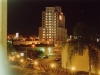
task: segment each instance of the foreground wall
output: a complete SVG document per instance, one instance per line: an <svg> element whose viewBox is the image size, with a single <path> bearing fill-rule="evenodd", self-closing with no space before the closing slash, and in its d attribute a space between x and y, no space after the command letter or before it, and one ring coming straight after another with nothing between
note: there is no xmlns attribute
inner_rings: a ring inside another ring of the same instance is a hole
<svg viewBox="0 0 100 75"><path fill-rule="evenodd" d="M0 75L10 75L6 72L8 72L7 69L7 64L6 66L7 62L7 0L0 0Z"/></svg>
<svg viewBox="0 0 100 75"><path fill-rule="evenodd" d="M77 55L74 57L73 58L70 64L70 61L69 63L68 56L68 45L66 44L62 49L62 67L65 68L72 70L73 67L75 71L88 71L89 67L88 69L88 62L89 64L88 57L88 51L86 50L83 55Z"/></svg>

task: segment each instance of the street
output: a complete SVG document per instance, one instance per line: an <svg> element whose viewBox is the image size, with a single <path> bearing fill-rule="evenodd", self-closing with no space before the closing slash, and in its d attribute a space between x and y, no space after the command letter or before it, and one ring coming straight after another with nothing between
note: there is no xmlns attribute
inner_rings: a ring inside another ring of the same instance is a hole
<svg viewBox="0 0 100 75"><path fill-rule="evenodd" d="M10 75L70 75L68 74L69 72L65 69L64 69L59 66L59 62L58 64L55 60L54 62L55 56L54 58L42 59L37 59L33 61L34 63L35 64L30 66L32 67L29 67L25 68L27 67L20 65L22 66L12 65L11 66L11 72L12 74Z"/></svg>
<svg viewBox="0 0 100 75"><path fill-rule="evenodd" d="M48 72L49 73L45 72L40 71L27 68L23 68L18 66L13 66L15 65L11 66L11 75L52 75Z"/></svg>

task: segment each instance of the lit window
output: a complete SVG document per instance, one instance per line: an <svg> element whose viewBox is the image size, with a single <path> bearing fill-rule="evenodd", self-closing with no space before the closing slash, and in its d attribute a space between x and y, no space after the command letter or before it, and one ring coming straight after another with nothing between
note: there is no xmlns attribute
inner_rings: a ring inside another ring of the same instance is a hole
<svg viewBox="0 0 100 75"><path fill-rule="evenodd" d="M45 33L45 31L42 32Z"/></svg>
<svg viewBox="0 0 100 75"><path fill-rule="evenodd" d="M51 17L50 15L49 17Z"/></svg>
<svg viewBox="0 0 100 75"><path fill-rule="evenodd" d="M56 25L56 23L53 24Z"/></svg>
<svg viewBox="0 0 100 75"><path fill-rule="evenodd" d="M45 38L45 36L42 37Z"/></svg>
<svg viewBox="0 0 100 75"><path fill-rule="evenodd" d="M62 16L60 15L59 14L59 19L62 20Z"/></svg>
<svg viewBox="0 0 100 75"><path fill-rule="evenodd" d="M48 32L51 33L51 31Z"/></svg>
<svg viewBox="0 0 100 75"><path fill-rule="evenodd" d="M51 15L51 13L48 14Z"/></svg>
<svg viewBox="0 0 100 75"><path fill-rule="evenodd" d="M47 21L47 18L46 19Z"/></svg>
<svg viewBox="0 0 100 75"><path fill-rule="evenodd" d="M48 37L51 38L51 36Z"/></svg>
<svg viewBox="0 0 100 75"><path fill-rule="evenodd" d="M50 20L49 22L51 22Z"/></svg>
<svg viewBox="0 0 100 75"><path fill-rule="evenodd" d="M51 28L51 26L48 27Z"/></svg>
<svg viewBox="0 0 100 75"><path fill-rule="evenodd" d="M45 28L42 29L45 30Z"/></svg>
<svg viewBox="0 0 100 75"><path fill-rule="evenodd" d="M51 20L51 18L49 16L49 20Z"/></svg>
<svg viewBox="0 0 100 75"><path fill-rule="evenodd" d="M56 21L53 22L56 23Z"/></svg>

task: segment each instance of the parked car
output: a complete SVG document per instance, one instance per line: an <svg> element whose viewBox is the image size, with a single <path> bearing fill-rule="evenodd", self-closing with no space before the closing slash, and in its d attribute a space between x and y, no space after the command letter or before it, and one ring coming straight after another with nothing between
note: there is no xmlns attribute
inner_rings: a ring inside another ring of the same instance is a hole
<svg viewBox="0 0 100 75"><path fill-rule="evenodd" d="M61 57L57 57L56 56L55 61L60 61L61 59Z"/></svg>
<svg viewBox="0 0 100 75"><path fill-rule="evenodd" d="M48 58L48 55L46 55L42 58Z"/></svg>

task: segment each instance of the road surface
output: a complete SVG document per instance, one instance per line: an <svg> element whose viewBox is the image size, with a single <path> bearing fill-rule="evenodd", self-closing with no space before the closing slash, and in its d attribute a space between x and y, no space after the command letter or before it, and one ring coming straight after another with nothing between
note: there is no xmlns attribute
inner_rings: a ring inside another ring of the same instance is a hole
<svg viewBox="0 0 100 75"><path fill-rule="evenodd" d="M11 69L11 75L52 75L48 72L49 73L45 72L39 71L31 69L19 67L20 66L12 66Z"/></svg>

